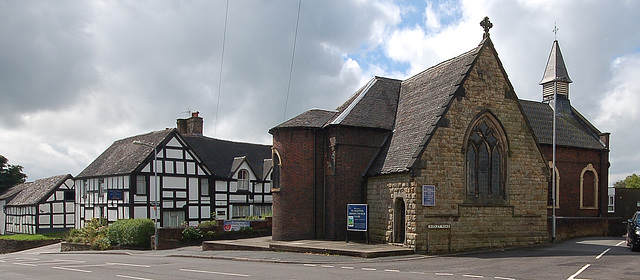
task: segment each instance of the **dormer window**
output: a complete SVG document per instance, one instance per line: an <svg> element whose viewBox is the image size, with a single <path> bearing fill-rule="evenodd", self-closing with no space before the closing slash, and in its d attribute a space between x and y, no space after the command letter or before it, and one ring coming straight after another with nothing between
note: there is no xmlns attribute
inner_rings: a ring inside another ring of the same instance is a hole
<svg viewBox="0 0 640 280"><path fill-rule="evenodd" d="M238 190L242 190L246 191L250 189L249 188L250 179L248 170L244 169L241 169L238 173Z"/></svg>

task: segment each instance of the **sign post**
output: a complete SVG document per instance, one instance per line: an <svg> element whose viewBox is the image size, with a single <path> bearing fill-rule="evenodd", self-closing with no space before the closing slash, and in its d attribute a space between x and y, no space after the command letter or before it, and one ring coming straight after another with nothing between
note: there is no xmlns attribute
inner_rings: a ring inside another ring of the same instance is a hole
<svg viewBox="0 0 640 280"><path fill-rule="evenodd" d="M348 244L348 235L349 231L355 231L368 232L368 204L347 204L347 228L346 241ZM366 237L368 244L368 233Z"/></svg>

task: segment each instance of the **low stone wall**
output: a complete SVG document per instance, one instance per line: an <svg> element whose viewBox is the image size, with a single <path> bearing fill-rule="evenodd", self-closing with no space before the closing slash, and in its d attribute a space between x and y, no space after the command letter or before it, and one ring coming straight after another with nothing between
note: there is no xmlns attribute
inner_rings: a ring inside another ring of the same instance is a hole
<svg viewBox="0 0 640 280"><path fill-rule="evenodd" d="M62 242L61 245L61 252L72 251L88 251L92 250L91 245L89 244L80 243Z"/></svg>
<svg viewBox="0 0 640 280"><path fill-rule="evenodd" d="M26 241L22 241L2 239L0 241L0 254L10 253L25 250L39 247L54 244L60 242L60 240L48 240Z"/></svg>

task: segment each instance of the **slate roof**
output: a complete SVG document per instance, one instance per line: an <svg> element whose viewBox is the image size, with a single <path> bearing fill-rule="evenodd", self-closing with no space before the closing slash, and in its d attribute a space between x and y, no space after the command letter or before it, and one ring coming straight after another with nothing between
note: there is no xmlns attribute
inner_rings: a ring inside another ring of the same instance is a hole
<svg viewBox="0 0 640 280"><path fill-rule="evenodd" d="M556 142L557 146L575 147L588 149L605 150L607 149L606 145L600 141L599 135L602 134L590 123L574 108L567 103L564 104L569 107L564 110L558 110L556 137ZM539 143L549 145L553 145L553 111L551 106L547 103L524 100L520 100L521 105Z"/></svg>
<svg viewBox="0 0 640 280"><path fill-rule="evenodd" d="M490 39L487 38L477 47L456 57L440 63L414 76L403 81L401 86L397 112L395 118L395 130L373 163L368 173L370 175L409 171L410 167L419 156L433 134L440 119L444 115L456 92L466 76L479 52L484 44L491 44Z"/></svg>
<svg viewBox="0 0 640 280"><path fill-rule="evenodd" d="M26 187L28 186L28 184L20 183L22 184L18 184L6 190L2 193L0 195L0 200L10 199L11 198L15 195L19 193L21 191Z"/></svg>
<svg viewBox="0 0 640 280"><path fill-rule="evenodd" d="M115 141L112 145L99 156L88 166L76 176L76 179L82 178L131 174L137 167L141 165L148 156L153 155L153 150L147 146L134 144L133 141L139 141L157 146L171 133L177 133L177 129L166 129L161 131L156 131L144 134L134 136Z"/></svg>
<svg viewBox="0 0 640 280"><path fill-rule="evenodd" d="M33 182L29 182L17 185L16 187L22 185L21 190L16 196L7 203L7 206L32 205L42 202L43 199L45 199L68 179L74 179L70 174L65 174L37 180Z"/></svg>
<svg viewBox="0 0 640 280"><path fill-rule="evenodd" d="M258 176L262 176L263 173L264 159L270 159L272 155L271 146L249 143L234 142L212 138L200 135L182 135L189 145L217 177L230 178L232 174L234 162L236 158L245 157L253 172Z"/></svg>
<svg viewBox="0 0 640 280"><path fill-rule="evenodd" d="M382 77L375 77L364 86L358 90L345 102L334 110L312 109L305 112L271 129L292 128L306 128L317 129L333 125L351 126L355 127L376 128L391 130L394 125L394 119L398 102L398 95L400 88L401 81Z"/></svg>

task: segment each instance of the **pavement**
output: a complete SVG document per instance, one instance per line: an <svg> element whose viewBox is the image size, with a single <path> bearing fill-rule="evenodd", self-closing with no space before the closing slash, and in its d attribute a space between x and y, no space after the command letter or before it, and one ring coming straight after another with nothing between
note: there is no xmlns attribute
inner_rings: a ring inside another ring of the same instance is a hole
<svg viewBox="0 0 640 280"><path fill-rule="evenodd" d="M415 254L413 250L393 245L374 245L341 241L313 240L285 241L273 241L270 237L263 237L232 240L208 241L201 246L191 246L162 250L133 250L83 251L61 252L60 243L27 250L15 253L36 255L40 254L117 254L156 257L184 257L258 262L314 264L335 263L357 263L380 262L390 262L428 258L433 256Z"/></svg>

